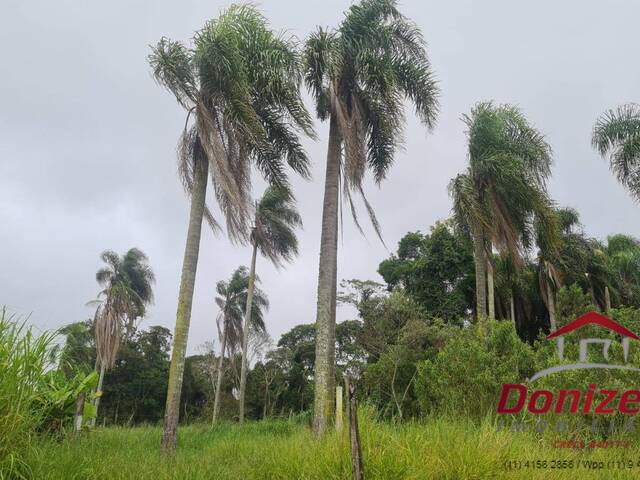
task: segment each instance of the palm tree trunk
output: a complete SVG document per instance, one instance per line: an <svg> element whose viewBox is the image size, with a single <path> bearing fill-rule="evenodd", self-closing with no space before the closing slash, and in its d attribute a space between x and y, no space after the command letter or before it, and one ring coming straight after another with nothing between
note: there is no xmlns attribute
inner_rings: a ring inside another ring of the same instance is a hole
<svg viewBox="0 0 640 480"><path fill-rule="evenodd" d="M611 307L611 301L610 292L608 286L605 286L605 315L609 315Z"/></svg>
<svg viewBox="0 0 640 480"><path fill-rule="evenodd" d="M514 323L514 325L516 324L515 311L515 302L513 292L512 290L510 297L510 313L511 321L515 322Z"/></svg>
<svg viewBox="0 0 640 480"><path fill-rule="evenodd" d="M208 164L205 160L195 164L188 230L183 262L177 309L167 393L164 421L164 429L162 441L163 450L171 451L175 449L177 440L177 431L181 393L193 297L201 234L202 223L205 205L208 170Z"/></svg>
<svg viewBox="0 0 640 480"><path fill-rule="evenodd" d="M99 379L96 391L96 395L94 403L95 407L95 418L92 420L91 425L94 426L97 419L98 411L99 406L101 397L103 393L102 391L104 378L105 374L105 366L101 364L100 370Z"/></svg>
<svg viewBox="0 0 640 480"><path fill-rule="evenodd" d="M318 288L316 328L315 376L313 432L319 437L324 433L332 416L335 367L335 331L337 267L338 215L341 143L336 116L332 114L330 124L323 209Z"/></svg>
<svg viewBox="0 0 640 480"><path fill-rule="evenodd" d="M486 263L486 255L483 235L479 229L475 229L473 237L474 251L475 274L476 294L476 306L478 329L480 336L486 341L485 323L487 315L487 304Z"/></svg>
<svg viewBox="0 0 640 480"><path fill-rule="evenodd" d="M495 320L495 300L494 277L493 267L490 259L487 262L487 280L488 302L488 316L490 320Z"/></svg>
<svg viewBox="0 0 640 480"><path fill-rule="evenodd" d="M250 322L252 307L255 279L255 274L257 250L257 244L254 243L250 268L247 292L247 299L243 329L242 361L241 370L239 396L239 423L244 423L245 396L248 356L248 345Z"/></svg>
<svg viewBox="0 0 640 480"><path fill-rule="evenodd" d="M215 396L214 401L214 405L212 419L212 425L216 423L217 418L219 411L219 407L221 392L222 382L224 371L223 372L224 364L224 358L226 346L228 329L227 331L227 321L225 318L223 325L223 333L222 340L221 351L218 364Z"/></svg>
<svg viewBox="0 0 640 480"><path fill-rule="evenodd" d="M553 332L557 329L556 320L555 304L554 295L552 290L549 286L547 289L547 298L551 332Z"/></svg>

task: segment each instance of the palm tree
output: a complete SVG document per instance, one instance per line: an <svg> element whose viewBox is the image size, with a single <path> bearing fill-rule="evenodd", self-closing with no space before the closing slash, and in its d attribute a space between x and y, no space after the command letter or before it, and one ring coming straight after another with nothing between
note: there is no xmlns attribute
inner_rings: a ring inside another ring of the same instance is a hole
<svg viewBox="0 0 640 480"><path fill-rule="evenodd" d="M515 107L507 105L496 106L489 102L478 104L464 120L468 128L468 150L469 166L466 172L453 179L449 187L454 201L454 213L458 223L472 238L474 246L474 254L476 285L476 310L479 332L486 340L484 323L487 317L487 302L489 301L489 315L494 317L493 293L490 287L487 300L487 283L493 283L492 274L493 268L489 263L494 246L502 253L509 253L516 266L522 266L524 253L531 245L533 237L532 218L536 217L539 222L550 226L554 219L550 201L545 190L546 180L550 174L551 158L551 148L540 133L532 127L522 113Z"/></svg>
<svg viewBox="0 0 640 480"><path fill-rule="evenodd" d="M606 112L598 119L594 127L592 138L592 146L604 157L609 155L610 167L621 184L626 187L636 200L640 200L640 105L634 104L628 104Z"/></svg>
<svg viewBox="0 0 640 480"><path fill-rule="evenodd" d="M256 258L258 250L278 267L284 262L291 261L298 251L298 244L294 228L302 226L302 220L295 207L295 201L290 191L286 188L268 187L256 207L254 222L250 237L250 242L252 246L252 254L244 322L242 329L243 338L242 343L242 358L239 397L239 421L243 424L244 418L245 397L249 335L249 322L253 306L253 301L256 273Z"/></svg>
<svg viewBox="0 0 640 480"><path fill-rule="evenodd" d="M367 169L371 169L378 184L384 179L393 162L395 152L402 135L404 98L411 100L422 122L430 128L434 125L438 107L438 89L432 74L421 33L418 28L398 11L395 0L364 0L350 7L340 27L332 31L319 29L308 38L304 51L305 81L314 98L317 114L321 120L330 120L323 209L316 324L317 332L315 372L314 431L318 435L323 433L332 414L335 364L335 312L336 308L339 189L342 182L344 196L348 201L357 226L361 230L356 217L352 193L361 195L376 231L380 236L380 229L372 208L364 196L363 181Z"/></svg>
<svg viewBox="0 0 640 480"><path fill-rule="evenodd" d="M99 380L94 404L97 412L101 396L105 372L114 367L122 337L131 335L140 319L146 315L146 307L153 302L153 293L152 288L155 278L147 257L142 251L136 248L131 248L121 257L115 252L108 250L101 253L101 259L106 265L96 272L96 280L103 289L98 294L98 306L96 310L94 321L94 333L96 348L96 369L100 367Z"/></svg>
<svg viewBox="0 0 640 480"><path fill-rule="evenodd" d="M308 159L299 141L299 134L313 135L311 119L300 97L299 88L301 82L300 63L293 40L275 34L269 29L266 19L252 6L232 6L194 35L194 49L164 38L154 47L149 59L155 79L172 93L187 112L184 130L179 143L179 171L182 183L192 199L180 286L164 423L163 449L175 449L182 381L203 217L216 231L219 226L205 203L207 178L210 170L216 199L226 219L227 230L233 240L247 240L250 211L251 164L255 166L271 184L287 185L285 164L305 178L309 177Z"/></svg>
<svg viewBox="0 0 640 480"><path fill-rule="evenodd" d="M606 249L606 253L610 261L620 286L620 294L626 305L638 305L640 301L640 240L623 234L608 236Z"/></svg>
<svg viewBox="0 0 640 480"><path fill-rule="evenodd" d="M216 385L212 423L215 423L219 413L221 390L224 371L224 362L225 352L229 352L230 359L241 344L243 328L244 308L247 304L250 278L246 267L242 266L236 269L229 281L219 281L216 285L216 291L218 295L215 300L220 310L217 319L217 323L221 348L220 356L218 362ZM264 312L269 305L266 295L258 288L254 286L253 299L248 328L260 331L265 331L264 318Z"/></svg>

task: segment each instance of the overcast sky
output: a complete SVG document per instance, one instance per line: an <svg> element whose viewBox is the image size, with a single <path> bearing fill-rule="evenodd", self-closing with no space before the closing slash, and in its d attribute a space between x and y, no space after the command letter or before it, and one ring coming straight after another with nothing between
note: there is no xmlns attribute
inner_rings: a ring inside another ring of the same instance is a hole
<svg viewBox="0 0 640 480"><path fill-rule="evenodd" d="M156 301L143 325L162 325L173 329L189 205L176 176L175 145L186 116L172 97L153 82L146 61L149 47L163 35L184 41L228 4L215 1L132 1L3 0L0 8L0 303L29 318L39 328L53 328L90 317L93 312L84 304L99 291L95 279L101 250L112 249L122 253L134 245L147 253L157 277ZM640 209L610 174L607 164L590 149L590 132L596 117L608 108L640 99L637 29L640 3L625 1L403 1L400 9L423 29L434 71L441 85L441 112L436 129L428 135L412 114L407 115L406 146L381 189L370 184L369 193L391 250L407 231L427 231L434 222L450 215L447 182L466 166L465 135L460 116L481 100L518 104L553 146L555 162L550 189L558 204L578 208L587 233L602 238L618 231L640 236ZM313 182L294 181L303 221L298 261L280 272L259 257L258 271L272 304L266 322L274 340L296 324L314 322L327 127L317 122L320 140L304 142L313 163ZM250 249L232 246L223 236L217 238L203 229L188 351L215 337L215 283L250 260ZM275 30L285 30L302 39L317 25L337 26L350 1L270 0L259 4ZM363 239L347 217L339 252L339 277L381 280L375 270L388 253L371 232ZM339 321L354 315L349 309L339 309Z"/></svg>

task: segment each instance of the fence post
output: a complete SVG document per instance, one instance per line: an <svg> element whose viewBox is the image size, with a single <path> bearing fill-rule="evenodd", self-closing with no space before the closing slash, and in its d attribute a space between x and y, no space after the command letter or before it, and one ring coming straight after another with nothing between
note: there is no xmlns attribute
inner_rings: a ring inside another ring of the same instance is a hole
<svg viewBox="0 0 640 480"><path fill-rule="evenodd" d="M352 472L352 480L364 480L364 473L358 426L357 413L357 406L355 392L355 386L350 376L347 375L345 379L347 385L349 412L351 454Z"/></svg>
<svg viewBox="0 0 640 480"><path fill-rule="evenodd" d="M342 430L343 426L343 391L342 386L336 386L336 392L335 425L336 430L339 434Z"/></svg>

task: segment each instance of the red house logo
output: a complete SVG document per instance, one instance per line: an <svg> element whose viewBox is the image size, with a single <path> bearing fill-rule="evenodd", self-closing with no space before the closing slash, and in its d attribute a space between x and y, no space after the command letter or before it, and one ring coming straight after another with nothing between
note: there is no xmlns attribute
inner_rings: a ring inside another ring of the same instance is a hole
<svg viewBox="0 0 640 480"><path fill-rule="evenodd" d="M564 335L588 325L596 325L620 335L625 365L617 365L606 363L592 363L588 362L588 348L590 344L598 344L602 345L603 356L606 361L609 357L609 350L613 340L606 338L589 338L581 339L579 343L579 359L578 363L560 365L554 366L538 372L529 379L531 382L550 374L566 370L585 369L595 369L599 368L610 369L622 369L640 371L640 369L626 365L628 359L630 339L636 340L640 340L640 337L615 321L595 312L590 312L581 316L575 320L547 336L547 340L556 340L558 352L560 360L564 360Z"/></svg>

